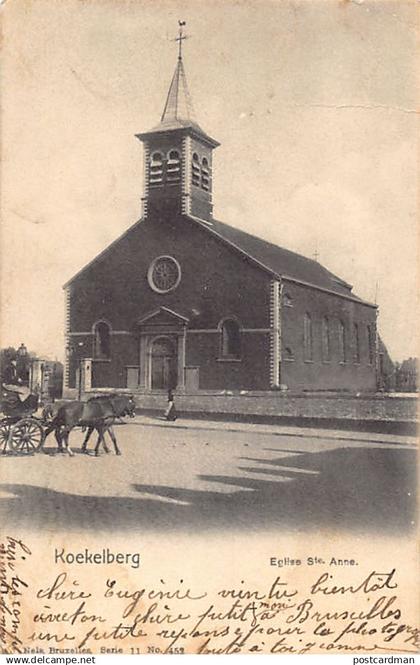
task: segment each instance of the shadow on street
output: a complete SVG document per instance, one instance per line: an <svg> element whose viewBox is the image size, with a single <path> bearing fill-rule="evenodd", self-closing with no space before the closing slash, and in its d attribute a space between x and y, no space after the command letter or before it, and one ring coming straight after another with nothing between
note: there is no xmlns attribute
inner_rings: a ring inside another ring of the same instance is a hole
<svg viewBox="0 0 420 665"><path fill-rule="evenodd" d="M376 533L403 534L413 529L415 518L416 459L414 450L376 448L344 448L314 453L299 453L268 460L257 457L238 457L238 475L199 475L198 479L215 485L213 491L136 483L130 487L139 494L138 498L117 496L99 497L63 493L23 483L1 485L2 490L13 495L0 500L0 521L31 529L109 531L185 531L198 533L212 530L233 531L284 529L295 531L327 529Z"/></svg>

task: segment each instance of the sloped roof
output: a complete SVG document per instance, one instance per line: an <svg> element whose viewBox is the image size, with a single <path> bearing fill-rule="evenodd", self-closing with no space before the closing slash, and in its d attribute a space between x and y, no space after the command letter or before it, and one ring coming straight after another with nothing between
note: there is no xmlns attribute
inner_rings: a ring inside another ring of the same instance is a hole
<svg viewBox="0 0 420 665"><path fill-rule="evenodd" d="M260 265L264 269L276 276L287 278L305 284L320 288L371 306L377 307L361 299L352 292L352 286L329 271L318 262L291 251L262 239L237 228L216 220L205 220L189 215L182 215L209 233L225 242ZM102 258L122 240L146 220L140 219L94 258L63 285L63 289L68 286L97 261Z"/></svg>
<svg viewBox="0 0 420 665"><path fill-rule="evenodd" d="M182 58L178 57L174 74L171 82L160 122L150 130L136 135L140 138L147 137L152 134L182 129L190 129L206 139L215 147L220 144L210 137L199 125L196 121L191 97L188 87Z"/></svg>
<svg viewBox="0 0 420 665"><path fill-rule="evenodd" d="M285 278L289 278L332 291L338 294L349 296L357 300L363 301L352 293L352 286L328 270L318 262L274 244L217 220L206 221L192 216L196 223L209 232L222 238L242 251L272 272Z"/></svg>

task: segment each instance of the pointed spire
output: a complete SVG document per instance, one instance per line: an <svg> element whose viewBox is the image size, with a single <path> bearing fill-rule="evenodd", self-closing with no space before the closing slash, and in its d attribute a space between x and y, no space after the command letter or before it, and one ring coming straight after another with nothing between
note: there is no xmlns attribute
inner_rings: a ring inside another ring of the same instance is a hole
<svg viewBox="0 0 420 665"><path fill-rule="evenodd" d="M176 68L170 86L161 119L162 124L170 123L171 124L177 121L195 122L193 106L186 79L185 72L181 54L178 58Z"/></svg>
<svg viewBox="0 0 420 665"><path fill-rule="evenodd" d="M188 129L206 140L213 147L217 147L219 143L206 134L198 124L195 119L192 101L188 87L182 57L182 49L183 41L189 37L183 33L183 29L186 24L186 21L178 21L179 27L178 37L172 40L178 42L178 56L174 74L169 89L161 119L159 124L147 132L136 135L141 141L150 135L159 132L166 132L171 130Z"/></svg>

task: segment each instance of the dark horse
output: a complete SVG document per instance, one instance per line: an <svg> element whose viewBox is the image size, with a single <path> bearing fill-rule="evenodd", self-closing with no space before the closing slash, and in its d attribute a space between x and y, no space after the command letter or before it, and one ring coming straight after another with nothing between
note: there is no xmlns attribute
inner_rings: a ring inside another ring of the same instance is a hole
<svg viewBox="0 0 420 665"><path fill-rule="evenodd" d="M123 395L116 393L112 393L106 395L93 397L88 400L88 403L95 402L102 402L107 399L111 402L114 412L115 419L112 424L103 431L107 431L114 445L116 454L119 454L115 434L113 430L113 425L115 421L126 416L135 417L135 403L132 395ZM92 424L87 427L87 432L81 448L82 452L87 452L87 445L93 431L97 428ZM105 452L109 453L104 436L102 440ZM95 450L95 455L100 442L99 437Z"/></svg>
<svg viewBox="0 0 420 665"><path fill-rule="evenodd" d="M121 455L112 426L115 420L123 414L134 415L135 405L132 396L118 395L109 397L105 396L91 400L87 402L73 401L62 404L45 432L45 437L53 431L60 449L64 441L64 446L70 456L74 456L69 444L69 435L72 429L77 426L88 427L88 432L84 444L84 449L91 433L95 428L98 433L98 439L95 449L95 455L99 456L99 447L101 440L105 447L104 437L105 431L109 432L114 444L116 454ZM125 408L122 407L124 400Z"/></svg>

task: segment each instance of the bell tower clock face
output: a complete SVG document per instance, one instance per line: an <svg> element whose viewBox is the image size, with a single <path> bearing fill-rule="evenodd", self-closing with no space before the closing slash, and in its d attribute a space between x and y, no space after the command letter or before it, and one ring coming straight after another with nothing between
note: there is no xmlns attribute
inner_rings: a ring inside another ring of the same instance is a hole
<svg viewBox="0 0 420 665"><path fill-rule="evenodd" d="M174 290L179 284L181 277L181 269L177 260L170 256L161 256L154 259L149 268L148 273L148 282L151 288L157 293L164 294Z"/></svg>

